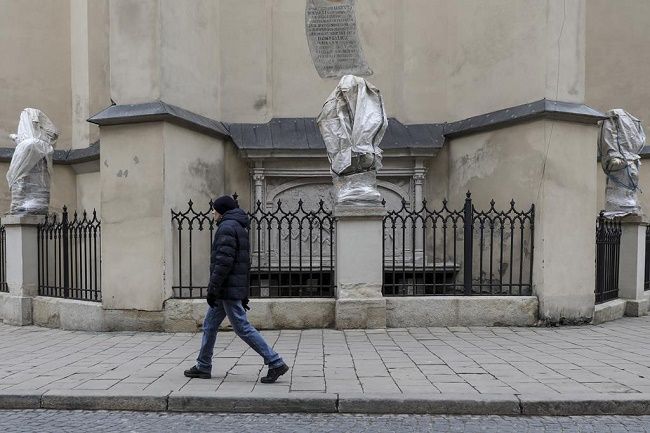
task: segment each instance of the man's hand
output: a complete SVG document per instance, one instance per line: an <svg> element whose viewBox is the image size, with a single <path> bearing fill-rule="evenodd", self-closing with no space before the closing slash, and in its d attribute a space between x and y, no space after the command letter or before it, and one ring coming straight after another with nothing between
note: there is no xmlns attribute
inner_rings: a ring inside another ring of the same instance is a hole
<svg viewBox="0 0 650 433"><path fill-rule="evenodd" d="M207 298L207 302L210 307L215 308L218 300L217 295L217 291L209 287L208 290Z"/></svg>

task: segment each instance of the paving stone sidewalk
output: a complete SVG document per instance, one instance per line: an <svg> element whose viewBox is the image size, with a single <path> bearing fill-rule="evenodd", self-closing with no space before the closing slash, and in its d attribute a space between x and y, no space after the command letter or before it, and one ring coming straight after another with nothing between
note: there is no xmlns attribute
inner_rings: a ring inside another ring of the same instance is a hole
<svg viewBox="0 0 650 433"><path fill-rule="evenodd" d="M489 394L539 394L650 393L650 317L624 319L597 326L546 328L422 328L338 331L333 329L264 331L264 335L291 367L291 371L273 385L260 384L259 379L265 372L260 357L231 332L220 332L215 350L213 376L212 380L186 379L182 371L194 364L202 335L183 333L171 334L135 332L98 333L0 325L0 391L109 390L122 393L149 391L158 393L175 391L226 394L274 395L308 393L362 393L366 395L396 393L426 395L451 393L468 395Z"/></svg>
<svg viewBox="0 0 650 433"><path fill-rule="evenodd" d="M626 319L598 326L551 328L423 328L338 331L334 330L264 331L264 335L291 367L291 372L274 385L263 385L258 380L265 372L260 357L231 332L222 332L217 340L212 380L186 379L182 371L195 363L201 334L125 333L98 333L0 325L0 408L94 409L164 411L259 412L480 414L501 415L584 415L597 414L650 415L650 317Z"/></svg>

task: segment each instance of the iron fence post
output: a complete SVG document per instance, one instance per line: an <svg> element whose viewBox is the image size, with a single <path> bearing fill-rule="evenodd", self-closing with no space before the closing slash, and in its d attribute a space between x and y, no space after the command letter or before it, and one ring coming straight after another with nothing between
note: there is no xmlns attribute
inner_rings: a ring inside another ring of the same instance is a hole
<svg viewBox="0 0 650 433"><path fill-rule="evenodd" d="M69 272L69 225L67 208L68 207L64 206L62 216L62 226L63 268L63 284L64 298L69 298L69 287L70 283L69 278L70 277Z"/></svg>
<svg viewBox="0 0 650 433"><path fill-rule="evenodd" d="M464 259L463 263L464 269L464 291L465 295L471 295L472 289L472 279L473 271L472 267L473 257L473 207L471 197L471 193L467 191L464 207Z"/></svg>

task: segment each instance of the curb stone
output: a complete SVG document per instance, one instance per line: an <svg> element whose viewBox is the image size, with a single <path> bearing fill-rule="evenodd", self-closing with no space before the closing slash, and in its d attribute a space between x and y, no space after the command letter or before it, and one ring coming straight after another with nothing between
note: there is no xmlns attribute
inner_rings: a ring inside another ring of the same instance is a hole
<svg viewBox="0 0 650 433"><path fill-rule="evenodd" d="M0 409L116 410L145 411L248 413L339 413L362 414L438 414L463 415L550 416L607 415L650 415L650 393L570 394L476 394L472 395L452 393L438 394L374 394L366 395L359 393L306 393L266 395L244 394L221 394L214 392L158 392L148 391L124 393L107 390L53 390L47 391L17 390L0 390Z"/></svg>
<svg viewBox="0 0 650 433"><path fill-rule="evenodd" d="M226 395L213 392L199 392L185 393L181 392L171 392L168 403L168 410L176 412L211 412L286 413L296 412L309 413L337 413L338 394L316 393L302 393L298 395L284 394L263 396L251 394L234 394Z"/></svg>
<svg viewBox="0 0 650 433"><path fill-rule="evenodd" d="M42 391L32 390L0 390L0 409L37 409L41 407L41 397L43 393Z"/></svg>
<svg viewBox="0 0 650 433"><path fill-rule="evenodd" d="M169 392L164 392L157 393L144 391L142 392L132 392L127 394L123 392L112 392L109 390L51 390L42 394L41 401L41 408L47 409L88 410L116 410L139 411L166 411L167 409Z"/></svg>
<svg viewBox="0 0 650 433"><path fill-rule="evenodd" d="M520 395L519 399L521 403L521 414L529 416L534 415L553 416L596 415L650 415L650 394L645 393L587 394L582 394L548 394Z"/></svg>
<svg viewBox="0 0 650 433"><path fill-rule="evenodd" d="M339 401L339 412L343 413L388 414L447 414L460 415L464 414L479 415L520 415L519 401L516 396L505 394L479 394L475 395L459 394L412 394L408 395L400 394L384 394L366 395L360 394L341 394Z"/></svg>

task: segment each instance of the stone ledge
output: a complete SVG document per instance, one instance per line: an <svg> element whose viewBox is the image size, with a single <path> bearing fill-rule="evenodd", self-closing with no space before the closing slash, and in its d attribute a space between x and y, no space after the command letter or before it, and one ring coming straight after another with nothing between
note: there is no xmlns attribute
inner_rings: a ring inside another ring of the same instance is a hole
<svg viewBox="0 0 650 433"><path fill-rule="evenodd" d="M5 227L18 226L35 226L44 223L45 219L45 215L35 215L28 214L24 215L3 215L0 220Z"/></svg>
<svg viewBox="0 0 650 433"><path fill-rule="evenodd" d="M382 206L370 205L366 206L360 205L335 205L333 214L335 218L339 218L343 217L348 218L383 218L387 214L387 210Z"/></svg>
<svg viewBox="0 0 650 433"><path fill-rule="evenodd" d="M0 390L0 409L37 409L41 408L41 397L43 393L42 391L34 390Z"/></svg>
<svg viewBox="0 0 650 433"><path fill-rule="evenodd" d="M300 393L293 395L289 394L257 395L253 393L245 394L219 394L215 392L184 392L180 391L170 393L169 399L168 410L176 412L207 412L252 413L294 413L298 412L311 413L337 413L337 404L338 398L337 394L321 393Z"/></svg>
<svg viewBox="0 0 650 433"><path fill-rule="evenodd" d="M645 415L650 414L650 394L629 394L625 393L609 394L583 394L547 394L523 395L519 396L522 415L561 416L594 415Z"/></svg>
<svg viewBox="0 0 650 433"><path fill-rule="evenodd" d="M387 326L393 328L419 326L427 327L450 326L533 326L537 322L538 314L538 298L533 296L413 296L406 297L386 297L387 303Z"/></svg>
<svg viewBox="0 0 650 433"><path fill-rule="evenodd" d="M437 394L359 393L319 393L233 394L199 391L152 392L148 391L124 392L113 392L109 390L52 390L45 392L34 390L0 390L0 409L116 410L187 412L256 413L329 413L412 414L482 415L568 416L597 415L650 415L650 394L645 393L567 394L470 394L448 393Z"/></svg>
<svg viewBox="0 0 650 433"><path fill-rule="evenodd" d="M45 409L76 410L118 410L141 411L163 411L167 410L168 392L164 392L156 393L148 391L126 393L122 392L114 392L110 390L52 390L44 393L41 398L41 407Z"/></svg>
<svg viewBox="0 0 650 433"><path fill-rule="evenodd" d="M519 401L515 395L501 394L450 394L376 394L372 395L362 394L340 394L338 407L340 413L389 414L437 414L460 415L520 415Z"/></svg>
<svg viewBox="0 0 650 433"><path fill-rule="evenodd" d="M604 303L595 305L592 324L597 325L624 317L626 306L626 301L622 299L615 299Z"/></svg>

